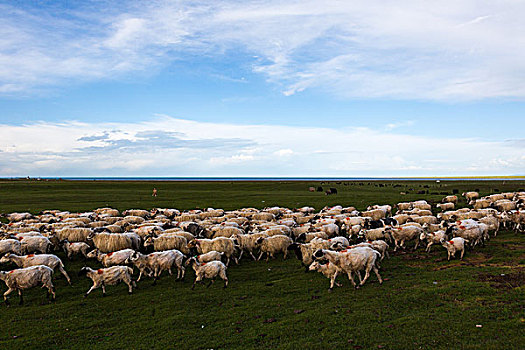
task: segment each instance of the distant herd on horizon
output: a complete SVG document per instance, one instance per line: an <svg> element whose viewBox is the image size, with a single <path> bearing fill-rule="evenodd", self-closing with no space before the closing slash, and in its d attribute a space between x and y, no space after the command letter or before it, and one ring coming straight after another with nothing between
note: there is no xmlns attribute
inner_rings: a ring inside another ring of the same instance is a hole
<svg viewBox="0 0 525 350"><path fill-rule="evenodd" d="M467 192L462 194L470 207L456 209L459 199L457 195L447 195L434 208L424 200L398 203L394 205L372 205L362 212L351 206L324 207L319 213L312 207L294 208L273 207L264 209L246 208L229 211L214 208L184 211L168 208L118 210L111 208L101 208L82 213L54 210L46 210L37 215L29 213L13 213L1 215L9 221L0 225L0 263L2 267L15 266L19 268L0 272L0 278L9 288L4 294L5 303L9 305L8 295L16 291L22 304L22 290L40 286L47 289L48 297L56 298L53 282L54 271L58 270L72 284L62 259L53 253L58 253L66 259L96 259L101 266L95 269L85 266L78 273L91 279L93 284L85 296L100 287L106 295L106 287L124 282L130 294L143 277L153 278L154 285L164 270L171 274L175 268L178 280L183 280L187 266L193 268L196 277L191 288L209 278L209 287L219 276L228 285L227 271L232 260L239 265L243 258L256 260L273 258L280 253L285 259L291 250L307 270L317 270L330 279L330 290L335 287L337 275L346 275L354 287L358 288L366 282L372 270L381 284L380 263L385 257L412 242L414 251L423 243L428 253L433 245L445 247L448 260L457 256L462 260L466 249L486 244L492 235L496 236L501 227L520 233L525 232L525 192L513 192L493 194L480 198L479 192ZM134 279L134 268L138 270L138 279ZM354 276L358 276L359 284L355 283Z"/></svg>

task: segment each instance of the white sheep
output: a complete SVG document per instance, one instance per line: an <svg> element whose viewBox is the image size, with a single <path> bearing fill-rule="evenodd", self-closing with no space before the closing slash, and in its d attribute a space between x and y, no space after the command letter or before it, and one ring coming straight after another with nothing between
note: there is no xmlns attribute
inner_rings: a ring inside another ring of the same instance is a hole
<svg viewBox="0 0 525 350"><path fill-rule="evenodd" d="M236 241L236 242L240 249L239 260L241 259L244 252L245 251L249 253L253 260L257 260L253 253L256 248L256 240L261 237L269 237L264 231L259 233L247 234L238 234L231 237Z"/></svg>
<svg viewBox="0 0 525 350"><path fill-rule="evenodd" d="M2 239L4 240L0 240L0 256L7 253L14 253L20 255L22 254L22 250L20 241L17 239Z"/></svg>
<svg viewBox="0 0 525 350"><path fill-rule="evenodd" d="M321 259L326 258L328 261L336 266L338 270L335 274L334 280L339 272L340 271L346 273L353 286L358 288L353 278L353 274L356 273L360 276L359 271L365 269L365 277L360 281L360 286L362 286L370 276L370 271L373 269L381 285L383 283L376 264L376 260L380 257L380 253L373 249L366 247L357 247L340 252L321 249L314 252L314 257L317 259Z"/></svg>
<svg viewBox="0 0 525 350"><path fill-rule="evenodd" d="M163 271L168 271L171 276L172 274L172 267L176 267L178 272L177 275L177 279L184 279L185 269L183 265L183 260L184 256L179 250L168 250L166 251L156 252L145 255L139 252L135 252L128 258L127 262L131 262L139 269L140 273L137 282L141 279L142 275L147 272L147 270L151 271L151 277L155 278L153 284L156 284L157 279L158 279Z"/></svg>
<svg viewBox="0 0 525 350"><path fill-rule="evenodd" d="M86 243L82 242L70 242L67 240L65 240L60 242L63 249L68 259L71 260L73 256L78 255L82 255L86 260L87 258L88 251L92 248Z"/></svg>
<svg viewBox="0 0 525 350"><path fill-rule="evenodd" d="M396 251L398 247L404 248L405 242L415 239L416 241L415 245L414 250L416 250L419 244L420 235L423 231L423 228L413 225L409 225L401 227L393 228L391 232L392 237L395 243L394 251Z"/></svg>
<svg viewBox="0 0 525 350"><path fill-rule="evenodd" d="M223 237L219 237L211 240L209 239L196 239L188 243L188 248L196 247L198 254L204 254L214 250L214 251L223 252L226 257L226 265L228 265L231 257L238 265L238 259L234 255L236 248L234 239Z"/></svg>
<svg viewBox="0 0 525 350"><path fill-rule="evenodd" d="M68 227L55 231L55 234L61 242L63 240L67 240L70 242L86 242L89 235L93 232L90 228L72 227Z"/></svg>
<svg viewBox="0 0 525 350"><path fill-rule="evenodd" d="M339 271L339 270L335 264L331 264L328 260L328 262L324 264L322 264L317 261L313 261L310 265L308 269L311 271L317 271L321 273L326 277L330 279L330 284L329 291L332 291L334 284L338 286L339 287L342 285L336 282L335 281L335 277L336 278Z"/></svg>
<svg viewBox="0 0 525 350"><path fill-rule="evenodd" d="M144 244L145 248L152 246L154 251L159 251L170 250L175 249L180 251L185 254L189 254L189 249L187 248L188 240L183 236L177 233L166 233L156 237L150 236L145 239Z"/></svg>
<svg viewBox="0 0 525 350"><path fill-rule="evenodd" d="M478 192L470 191L471 192L466 192L462 193L462 197L463 195L466 199L468 203L469 202L475 199L479 198L479 196L480 196Z"/></svg>
<svg viewBox="0 0 525 350"><path fill-rule="evenodd" d="M455 254L459 251L461 252L460 259L462 261L465 249L465 243L468 243L469 241L464 239L461 237L456 237L448 241L444 239L441 242L442 246L446 248L448 253L448 258L446 259L450 260L450 256L455 257Z"/></svg>
<svg viewBox="0 0 525 350"><path fill-rule="evenodd" d="M293 242L293 241L290 237L282 235L275 235L277 236L266 237L268 238L261 237L256 240L256 245L259 247L261 252L257 260L260 260L265 253L267 263L270 257L274 258L276 254L282 252L285 260L287 256L288 248Z"/></svg>
<svg viewBox="0 0 525 350"><path fill-rule="evenodd" d="M420 234L420 238L421 242L426 240L427 244L425 251L429 253L430 253L431 247L434 244L441 244L441 241L446 239L447 238L445 232L446 231L440 230L439 231L433 232L423 232Z"/></svg>
<svg viewBox="0 0 525 350"><path fill-rule="evenodd" d="M71 280L64 268L64 264L62 262L60 258L55 255L51 254L31 254L22 256L16 254L8 253L0 259L0 263L7 263L11 262L19 267L24 268L33 266L42 265L47 266L53 270L58 269L66 279L71 286Z"/></svg>
<svg viewBox="0 0 525 350"><path fill-rule="evenodd" d="M118 265L122 265L126 264L127 259L131 257L135 251L131 249L125 249L113 252L107 253L102 253L99 249L95 249L87 254L87 258L96 258L100 262L101 262L104 267L108 267Z"/></svg>
<svg viewBox="0 0 525 350"><path fill-rule="evenodd" d="M8 290L3 294L5 303L9 306L9 302L7 296L14 291L18 292L20 299L20 304L23 304L22 291L33 287L40 286L47 288L47 296L52 295L53 301L56 298L55 291L52 281L53 270L46 266L38 265L25 268L18 269L10 271L0 271L0 280L4 281L8 288Z"/></svg>
<svg viewBox="0 0 525 350"><path fill-rule="evenodd" d="M224 254L223 252L211 251L205 254L196 255L195 257L199 263L207 263L213 261L221 261Z"/></svg>
<svg viewBox="0 0 525 350"><path fill-rule="evenodd" d="M436 207L441 209L442 211L453 210L454 210L455 206L455 204L453 203L438 203L436 206Z"/></svg>
<svg viewBox="0 0 525 350"><path fill-rule="evenodd" d="M22 252L26 253L36 253L36 252L44 254L47 253L52 245L51 241L47 237L41 236L21 236L22 239L20 240Z"/></svg>
<svg viewBox="0 0 525 350"><path fill-rule="evenodd" d="M92 241L94 246L102 252L107 253L125 249L132 249L137 250L141 247L136 245L136 241L132 236L128 234L110 233L103 232L99 233L92 232L87 238L88 241Z"/></svg>
<svg viewBox="0 0 525 350"><path fill-rule="evenodd" d="M135 283L132 279L132 275L133 271L132 268L125 266L113 266L111 267L94 270L89 267L83 267L80 271L78 276L85 275L93 281L93 285L84 295L86 298L95 288L102 288L103 296L107 295L106 294L105 285L115 285L122 281L123 282L128 285L128 293L132 295L133 287L137 287Z"/></svg>
<svg viewBox="0 0 525 350"><path fill-rule="evenodd" d="M208 288L214 282L217 276L224 280L224 288L226 288L228 284L228 279L226 273L227 266L219 261L214 261L207 263L200 264L195 258L189 258L185 265L191 265L195 272L196 278L191 288L194 289L196 283L199 282L203 284L203 279L205 278L212 279L208 285Z"/></svg>

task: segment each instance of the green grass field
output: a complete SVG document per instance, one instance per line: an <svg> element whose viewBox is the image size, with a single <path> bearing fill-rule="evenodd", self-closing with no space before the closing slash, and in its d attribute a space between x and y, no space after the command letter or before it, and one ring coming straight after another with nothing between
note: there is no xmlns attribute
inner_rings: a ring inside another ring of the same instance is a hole
<svg viewBox="0 0 525 350"><path fill-rule="evenodd" d="M0 349L81 349L85 348L140 349L152 348L183 349L239 349L260 348L291 349L523 349L525 345L525 236L504 231L485 246L466 252L464 261L447 261L445 248L435 246L429 255L422 250L399 252L383 262L381 273L386 282L380 286L374 275L360 290L354 290L347 279L339 278L344 286L328 293L329 281L318 273L305 273L296 257L283 261L281 257L268 263L243 260L239 266L231 265L228 271L230 286L224 290L220 281L208 289L201 285L190 291L194 275L189 269L184 283L165 274L155 287L149 279L141 281L135 293L129 297L125 284L107 288L108 296L102 299L100 288L85 299L81 296L92 285L89 279L75 276L84 263L80 261L68 262L60 252L75 286L69 287L62 276L56 275L57 302L52 304L45 303L45 290L36 289L25 292L25 305L17 306L17 297L13 294L11 307L0 304ZM0 181L0 212L29 211L36 213L44 209L83 211L106 205L120 209L135 208L170 207L185 209L210 207L230 209L279 205L293 208L308 205L319 209L327 205L355 206L362 210L369 204L426 199L437 203L447 192L479 189L482 195L498 191L512 191L525 188L524 181L444 181L439 184L430 181L376 181L331 183L305 182L136 182ZM337 187L339 195L329 196L308 190L309 186ZM160 190L157 198L150 197L153 186ZM4 271L12 266L0 266ZM95 267L97 263L90 261L89 265Z"/></svg>

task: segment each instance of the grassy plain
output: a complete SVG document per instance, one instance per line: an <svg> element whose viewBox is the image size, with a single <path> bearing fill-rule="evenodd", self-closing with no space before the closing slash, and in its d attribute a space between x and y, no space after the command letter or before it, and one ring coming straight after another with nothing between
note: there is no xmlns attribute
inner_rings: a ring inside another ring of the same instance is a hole
<svg viewBox="0 0 525 350"><path fill-rule="evenodd" d="M230 285L225 291L219 281L208 289L202 286L190 291L194 275L190 270L184 283L166 275L153 287L150 280L141 281L135 293L129 297L125 286L108 287L108 296L102 299L100 289L85 299L81 296L90 286L90 280L75 276L83 261L70 262L60 253L73 280L73 287L68 287L65 279L57 275L56 284L58 300L53 304L43 304L45 291L36 289L25 292L25 305L19 307L13 294L11 307L0 304L0 349L84 349L125 349L167 348L194 349L247 349L252 348L303 349L523 349L525 342L525 236L504 231L484 246L466 253L464 261L447 261L445 249L436 247L428 254L421 250L399 252L381 264L384 283L381 287L373 276L359 291L352 289L348 280L340 278L344 286L328 293L328 280L316 273L305 273L295 258L284 260L280 257L268 263L243 260L239 266L233 265L228 270ZM36 213L44 209L82 211L104 206L120 209L162 207L185 209L210 207L230 209L279 205L293 208L308 205L319 209L326 205L352 205L362 210L369 204L425 199L437 202L447 193L478 189L482 195L500 191L511 191L525 188L524 181L445 181L438 183L430 181L347 181L336 183L282 181L278 182L146 182L58 181L0 181L0 212L29 211ZM308 186L336 187L339 193L330 197L318 192L308 192ZM160 190L157 198L150 197L153 186Z"/></svg>

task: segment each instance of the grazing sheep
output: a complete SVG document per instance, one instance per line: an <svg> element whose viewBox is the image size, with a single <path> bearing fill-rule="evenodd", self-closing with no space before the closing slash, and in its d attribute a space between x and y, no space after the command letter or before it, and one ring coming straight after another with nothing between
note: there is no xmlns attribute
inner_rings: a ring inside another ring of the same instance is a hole
<svg viewBox="0 0 525 350"><path fill-rule="evenodd" d="M423 228L413 225L410 225L401 227L395 228L390 232L395 243L394 251L396 251L398 247L404 248L405 242L415 239L416 241L415 245L414 250L416 250L419 244L419 240L420 236L423 231Z"/></svg>
<svg viewBox="0 0 525 350"><path fill-rule="evenodd" d="M455 206L455 204L453 203L438 203L436 206L436 207L441 209L442 211L453 210L454 210Z"/></svg>
<svg viewBox="0 0 525 350"><path fill-rule="evenodd" d="M55 232L56 237L61 241L66 240L70 242L86 242L89 235L93 232L90 228L72 227L66 227Z"/></svg>
<svg viewBox="0 0 525 350"><path fill-rule="evenodd" d="M362 286L370 276L370 271L373 269L381 285L382 283L382 279L377 268L376 263L377 258L380 257L380 253L368 247L357 247L347 250L348 251L337 252L321 249L314 252L314 258L319 259L326 258L332 264L336 266L337 270L333 278L335 279L340 271L346 273L353 286L358 288L353 278L353 274L356 273L360 276L359 271L365 270L365 278L360 282L360 286Z"/></svg>
<svg viewBox="0 0 525 350"><path fill-rule="evenodd" d="M368 241L367 244L368 242L371 246L371 248L377 250L381 255L381 261L384 259L385 255L390 259L388 251L389 245L383 240L375 240L373 241Z"/></svg>
<svg viewBox="0 0 525 350"><path fill-rule="evenodd" d="M309 232L307 233L303 233L298 236L297 235L296 241L302 243L308 243L314 239L319 238L324 240L328 240L329 238L328 234L324 232Z"/></svg>
<svg viewBox="0 0 525 350"><path fill-rule="evenodd" d="M212 251L208 252L208 253L195 256L195 257L199 263L207 263L213 261L221 261L224 254L223 252Z"/></svg>
<svg viewBox="0 0 525 350"><path fill-rule="evenodd" d="M11 262L19 267L24 268L33 266L42 265L46 266L52 269L53 271L58 268L59 270L64 276L69 284L71 285L71 281L68 275L60 258L55 255L51 254L37 254L39 255L31 254L23 256L10 253L8 253L0 259L0 263L7 263Z"/></svg>
<svg viewBox="0 0 525 350"><path fill-rule="evenodd" d="M172 274L172 267L176 267L178 272L177 275L177 279L184 279L185 269L183 265L183 260L184 256L179 250L166 250L168 251L156 252L145 255L135 251L127 260L127 263L131 262L139 269L140 273L137 282L141 279L143 273L147 273L147 270L151 271L152 276L154 280L153 284L156 284L157 279L159 278L162 272L167 270L171 276Z"/></svg>
<svg viewBox="0 0 525 350"><path fill-rule="evenodd" d="M478 192L470 191L472 192L466 192L462 193L462 197L463 195L466 199L468 203L469 202L475 199L479 198L479 196L480 196Z"/></svg>
<svg viewBox="0 0 525 350"><path fill-rule="evenodd" d="M118 265L124 265L129 257L132 256L135 251L131 249L125 249L113 252L107 253L102 253L99 249L95 249L87 254L87 258L96 258L100 262L101 262L104 267L108 267Z"/></svg>
<svg viewBox="0 0 525 350"><path fill-rule="evenodd" d="M348 240L345 237L339 236L328 240L330 243L330 249L338 251L339 250L343 250L347 248L350 244Z"/></svg>
<svg viewBox="0 0 525 350"><path fill-rule="evenodd" d="M238 260L234 255L236 248L234 239L229 238L219 237L211 240L209 239L197 239L190 241L187 245L188 248L196 247L198 254L204 254L213 251L223 252L226 257L226 265L229 265L230 259L232 256L237 265L238 264Z"/></svg>
<svg viewBox="0 0 525 350"><path fill-rule="evenodd" d="M450 256L455 257L455 254L459 251L461 252L460 259L462 261L465 249L465 243L468 243L468 240L466 240L460 237L456 237L451 240L448 241L444 239L441 242L442 246L446 248L448 253L448 257L447 260L450 260Z"/></svg>
<svg viewBox="0 0 525 350"><path fill-rule="evenodd" d="M441 244L441 240L446 240L447 238L445 231L441 230L434 232L424 232L420 234L420 240L423 241L427 240L427 245L425 251L429 253L430 253L431 247L434 244Z"/></svg>
<svg viewBox="0 0 525 350"><path fill-rule="evenodd" d="M479 244L483 244L484 233L483 232L483 228L476 223L472 224L461 223L460 225L451 226L447 229L446 233L448 234L452 233L454 237L461 237L470 242L471 246L474 247Z"/></svg>
<svg viewBox="0 0 525 350"><path fill-rule="evenodd" d="M224 288L226 288L228 284L228 279L226 273L227 266L219 261L214 261L207 263L200 264L195 258L189 258L185 265L191 265L195 272L196 278L193 284L191 289L193 290L197 282L204 283L203 280L205 278L211 279L211 280L207 287L209 287L215 280L217 276L224 280Z"/></svg>
<svg viewBox="0 0 525 350"><path fill-rule="evenodd" d="M449 195L445 197L442 200L443 203L451 203L456 204L458 200L458 197L455 195Z"/></svg>
<svg viewBox="0 0 525 350"><path fill-rule="evenodd" d="M168 234L163 234L158 237L152 237L154 236L147 237L143 244L145 248L152 246L154 251L162 251L175 249L180 251L185 254L189 254L189 250L187 247L188 242L186 238L178 234L172 233L166 233Z"/></svg>
<svg viewBox="0 0 525 350"><path fill-rule="evenodd" d="M362 212L361 211L361 216L364 217L369 217L373 220L377 220L384 219L386 216L386 211L385 211L381 209L374 209Z"/></svg>
<svg viewBox="0 0 525 350"><path fill-rule="evenodd" d="M282 235L277 235L265 238L261 237L256 240L256 245L259 246L261 252L257 260L260 260L264 253L266 256L267 263L270 257L274 258L276 253L283 252L285 260L287 256L288 247L294 242L290 237Z"/></svg>
<svg viewBox="0 0 525 350"><path fill-rule="evenodd" d="M106 294L105 285L115 285L122 281L123 282L128 285L128 293L132 295L133 289L136 285L132 278L133 271L132 268L125 266L113 266L111 267L94 270L89 267L83 267L80 271L78 276L85 275L93 281L93 285L84 295L86 298L95 288L102 288L103 296L107 295Z"/></svg>
<svg viewBox="0 0 525 350"><path fill-rule="evenodd" d="M366 241L382 240L386 240L391 241L391 234L393 229L389 227L380 227L382 228L370 229L368 230L362 229L359 234L360 237L364 237Z"/></svg>
<svg viewBox="0 0 525 350"><path fill-rule="evenodd" d="M270 237L264 232L259 233L249 234L239 234L232 236L236 243L240 249L239 260L241 259L244 251L248 252L253 259L253 260L257 260L253 253L256 248L256 240L261 237Z"/></svg>
<svg viewBox="0 0 525 350"><path fill-rule="evenodd" d="M0 240L0 256L7 253L14 253L18 255L22 255L22 250L20 241L17 239L2 239L4 240Z"/></svg>
<svg viewBox="0 0 525 350"><path fill-rule="evenodd" d="M122 215L126 217L134 216L137 217L145 218L149 218L150 214L150 212L146 210L138 209L130 209L122 212Z"/></svg>
<svg viewBox="0 0 525 350"><path fill-rule="evenodd" d="M317 261L313 261L307 270L312 271L317 271L321 273L326 277L330 279L330 284L329 291L332 291L334 284L338 286L339 288L342 285L336 282L335 281L335 277L336 278L339 271L336 265L329 262L322 264Z"/></svg>
<svg viewBox="0 0 525 350"><path fill-rule="evenodd" d="M92 241L94 246L102 252L104 253L108 253L125 249L133 249L137 250L141 247L136 247L136 241L133 237L128 234L110 233L104 233L106 232L98 233L92 232L87 238L88 242Z"/></svg>
<svg viewBox="0 0 525 350"><path fill-rule="evenodd" d="M52 245L51 241L47 237L41 236L22 236L20 241L21 245L22 252L26 253L36 253L36 252L44 254L47 253Z"/></svg>
<svg viewBox="0 0 525 350"><path fill-rule="evenodd" d="M73 256L78 255L82 255L86 260L87 258L88 250L92 249L91 248L87 243L81 242L74 242L72 243L67 240L64 240L60 242L60 243L68 259L71 260Z"/></svg>
<svg viewBox="0 0 525 350"><path fill-rule="evenodd" d="M18 292L21 304L23 303L22 290L28 289L33 287L40 286L47 288L47 297L52 294L52 299L56 300L55 290L52 281L53 270L47 266L40 265L18 269L7 272L8 271L0 271L0 280L4 281L8 289L3 295L6 305L10 305L7 296L14 291Z"/></svg>
<svg viewBox="0 0 525 350"><path fill-rule="evenodd" d="M301 259L301 263L306 269L305 273L306 272L308 271L308 268L313 261L314 261L313 256L314 251L318 249L313 247L310 243L303 243L305 244L297 243L292 243L288 248L288 250L292 250L295 252L296 256L300 261Z"/></svg>

